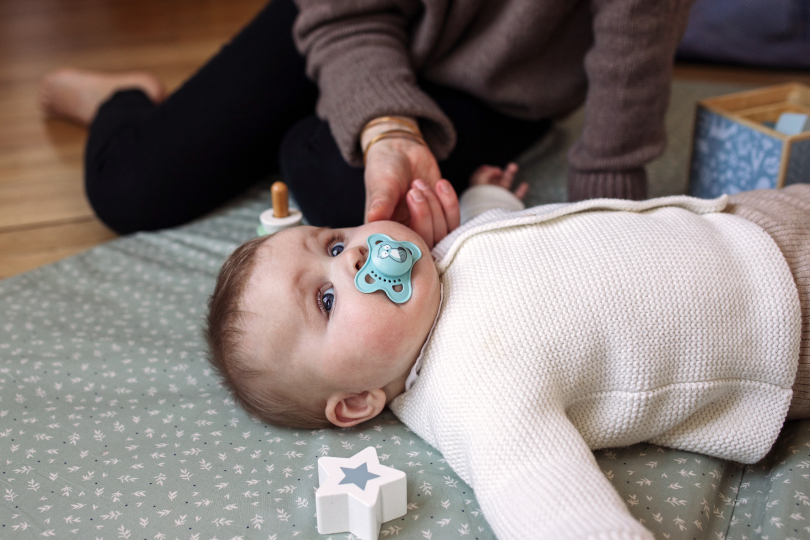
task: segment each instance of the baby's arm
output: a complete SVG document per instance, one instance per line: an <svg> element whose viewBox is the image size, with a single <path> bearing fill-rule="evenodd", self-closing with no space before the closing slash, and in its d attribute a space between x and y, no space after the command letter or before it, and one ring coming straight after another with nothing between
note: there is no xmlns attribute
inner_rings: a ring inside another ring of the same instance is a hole
<svg viewBox="0 0 810 540"><path fill-rule="evenodd" d="M528 538L594 540L598 539L653 540L653 535L637 521L603 473L580 433L570 421L561 407L540 407L538 419L518 422L501 417L503 428L492 430L478 430L478 438L467 451L470 456L469 468L476 482L474 488L485 515L499 539L515 540ZM492 455L500 455L499 460L493 461Z"/></svg>

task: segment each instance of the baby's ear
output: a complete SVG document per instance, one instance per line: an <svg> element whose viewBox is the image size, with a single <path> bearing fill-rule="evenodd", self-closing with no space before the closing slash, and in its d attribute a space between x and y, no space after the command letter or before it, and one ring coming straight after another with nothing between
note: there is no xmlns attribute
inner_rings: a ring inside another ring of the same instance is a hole
<svg viewBox="0 0 810 540"><path fill-rule="evenodd" d="M329 397L326 404L325 415L330 422L339 427L350 427L371 419L378 415L386 405L386 393L381 389L370 390L359 393L336 393Z"/></svg>

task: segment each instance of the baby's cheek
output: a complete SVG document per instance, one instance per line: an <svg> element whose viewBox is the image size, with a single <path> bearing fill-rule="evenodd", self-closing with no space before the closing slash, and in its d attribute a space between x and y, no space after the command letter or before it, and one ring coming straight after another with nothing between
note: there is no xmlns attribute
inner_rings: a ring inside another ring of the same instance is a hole
<svg viewBox="0 0 810 540"><path fill-rule="evenodd" d="M403 342L401 333L395 324L390 327L381 328L375 332L364 332L358 336L358 341L362 354L357 358L358 368L378 375L390 375L392 370L396 368L397 362L403 354L401 346Z"/></svg>
<svg viewBox="0 0 810 540"><path fill-rule="evenodd" d="M359 331L357 335L358 342L363 351L366 351L369 355L374 356L390 354L395 354L398 344L402 341L401 330L396 324L386 324L386 319L382 317L378 317L375 321Z"/></svg>
<svg viewBox="0 0 810 540"><path fill-rule="evenodd" d="M352 345L369 357L397 355L409 330L404 309L388 299L384 292L362 293L358 291L353 291L350 299L347 295L348 302L337 309L346 308L348 317L341 321L348 324L351 328L345 328L345 332L352 337Z"/></svg>

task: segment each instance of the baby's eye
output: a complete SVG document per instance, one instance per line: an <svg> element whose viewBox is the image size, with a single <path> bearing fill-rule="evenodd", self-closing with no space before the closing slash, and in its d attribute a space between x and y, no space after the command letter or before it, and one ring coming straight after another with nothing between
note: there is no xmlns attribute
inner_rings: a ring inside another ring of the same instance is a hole
<svg viewBox="0 0 810 540"><path fill-rule="evenodd" d="M326 313L330 313L334 305L335 299L335 295L334 288L330 287L321 294L320 302L323 309Z"/></svg>
<svg viewBox="0 0 810 540"><path fill-rule="evenodd" d="M331 246L329 250L332 257L336 257L338 255L343 252L345 247L343 242L336 242L331 245Z"/></svg>

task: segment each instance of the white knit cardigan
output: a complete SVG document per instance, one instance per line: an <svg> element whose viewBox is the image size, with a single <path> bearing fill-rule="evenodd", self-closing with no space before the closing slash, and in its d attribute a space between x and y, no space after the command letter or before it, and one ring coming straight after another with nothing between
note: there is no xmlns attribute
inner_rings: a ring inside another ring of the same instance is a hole
<svg viewBox="0 0 810 540"><path fill-rule="evenodd" d="M488 211L433 249L444 292L442 307L423 353L420 376L412 388L392 401L392 409L404 423L442 453L449 464L473 489L492 528L500 539L653 538L631 515L598 466L590 450L645 441L751 464L765 455L777 437L789 406L798 357L800 315L798 295L788 266L771 237L751 222L722 212L727 198L705 201L681 196L640 202L605 200L539 207L521 212Z"/></svg>

